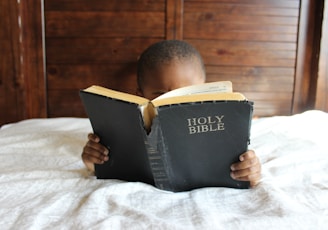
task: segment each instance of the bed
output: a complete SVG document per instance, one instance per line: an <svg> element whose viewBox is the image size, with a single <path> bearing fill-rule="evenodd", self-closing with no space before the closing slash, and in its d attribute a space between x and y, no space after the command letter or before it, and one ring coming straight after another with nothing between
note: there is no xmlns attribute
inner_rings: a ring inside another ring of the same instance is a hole
<svg viewBox="0 0 328 230"><path fill-rule="evenodd" d="M328 221L328 114L317 109L290 116L278 116L254 119L251 131L251 148L255 150L262 163L262 180L256 188L243 190L224 188L203 188L187 192L175 193L160 190L149 185L137 182L127 182L116 180L97 180L92 173L88 172L81 161L81 153L86 140L87 133L92 131L89 120L84 118L66 118L31 119L5 125L0 129L0 229L177 229L327 229Z"/></svg>

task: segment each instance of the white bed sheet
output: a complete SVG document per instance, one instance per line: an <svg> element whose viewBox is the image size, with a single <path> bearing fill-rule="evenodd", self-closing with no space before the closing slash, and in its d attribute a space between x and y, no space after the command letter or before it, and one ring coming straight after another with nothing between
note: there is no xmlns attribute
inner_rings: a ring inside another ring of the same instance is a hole
<svg viewBox="0 0 328 230"><path fill-rule="evenodd" d="M33 119L3 126L0 130L0 229L178 229L328 229L328 114L320 111L308 111L299 115L262 118L253 121L251 136L251 148L255 150L262 163L263 174L261 183L255 188L243 190L224 188L206 188L194 190L189 192L175 193L160 190L142 183L134 183L115 180L98 180L85 169L80 156L86 140L86 134L92 130L87 119L73 118Z"/></svg>

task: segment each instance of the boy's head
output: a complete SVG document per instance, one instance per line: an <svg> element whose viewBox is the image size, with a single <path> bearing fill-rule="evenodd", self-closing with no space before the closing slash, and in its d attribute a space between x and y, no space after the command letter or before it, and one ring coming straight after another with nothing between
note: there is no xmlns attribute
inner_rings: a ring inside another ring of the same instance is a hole
<svg viewBox="0 0 328 230"><path fill-rule="evenodd" d="M177 88L190 85L199 84L205 82L205 68L201 57L198 51L188 43L180 40L165 40L154 44L147 48L141 55L138 61L137 79L138 81L138 94L149 99L153 99L162 94Z"/></svg>

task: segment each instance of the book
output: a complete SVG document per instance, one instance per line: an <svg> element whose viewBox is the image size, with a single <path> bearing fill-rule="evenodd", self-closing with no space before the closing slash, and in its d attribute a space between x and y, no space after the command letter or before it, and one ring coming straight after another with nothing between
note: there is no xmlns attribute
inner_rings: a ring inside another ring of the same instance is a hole
<svg viewBox="0 0 328 230"><path fill-rule="evenodd" d="M174 90L160 96L151 101L145 98L109 89L99 86L91 86L80 91L80 96L92 126L94 133L99 136L102 144L110 149L109 161L100 165L95 163L95 172L98 179L118 179L128 181L138 181L151 184L161 189L177 192L190 190L205 187L216 187L249 188L249 182L233 180L230 175L230 168L231 164L238 161L239 155L247 151L250 139L250 131L253 109L253 102L248 100L242 93L233 92L231 81L221 81L189 86Z"/></svg>

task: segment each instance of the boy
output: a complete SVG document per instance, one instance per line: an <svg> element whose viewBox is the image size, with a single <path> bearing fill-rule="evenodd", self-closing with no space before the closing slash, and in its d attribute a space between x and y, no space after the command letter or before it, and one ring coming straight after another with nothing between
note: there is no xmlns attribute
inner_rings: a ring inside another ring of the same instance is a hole
<svg viewBox="0 0 328 230"><path fill-rule="evenodd" d="M185 86L204 83L206 78L205 68L201 57L198 51L189 44L183 41L173 40L166 40L154 44L149 47L143 52L138 61L137 80L138 86L137 95L142 96L151 100L171 90ZM250 181L251 186L255 186L260 179L261 169L260 163L254 151L250 150L239 156L240 161L231 165L231 178L243 181ZM110 159L109 150L99 143L100 139L96 134L88 134L88 141L83 150L82 159L88 169L94 171L94 164L102 164Z"/></svg>

